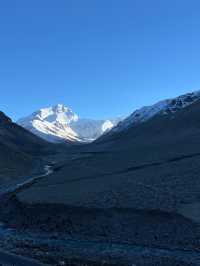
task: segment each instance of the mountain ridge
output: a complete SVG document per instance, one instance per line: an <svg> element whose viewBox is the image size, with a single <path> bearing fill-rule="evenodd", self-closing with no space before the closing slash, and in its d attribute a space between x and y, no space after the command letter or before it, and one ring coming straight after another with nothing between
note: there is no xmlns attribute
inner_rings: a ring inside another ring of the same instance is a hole
<svg viewBox="0 0 200 266"><path fill-rule="evenodd" d="M192 104L196 101L200 99L200 90L189 93L183 94L174 98L171 98L159 101L152 105L146 106L144 106L132 112L128 117L121 121L114 127L110 130L107 135L111 135L116 132L120 132L141 123L143 123L147 121L157 115L164 115L176 113L178 111Z"/></svg>

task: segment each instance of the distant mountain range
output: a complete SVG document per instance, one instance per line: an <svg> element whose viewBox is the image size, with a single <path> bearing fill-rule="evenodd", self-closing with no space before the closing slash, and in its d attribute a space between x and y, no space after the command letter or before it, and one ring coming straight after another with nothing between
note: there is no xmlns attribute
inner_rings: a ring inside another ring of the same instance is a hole
<svg viewBox="0 0 200 266"><path fill-rule="evenodd" d="M161 101L151 106L146 106L134 111L131 115L124 119L122 117L113 119L99 120L79 118L71 109L62 104L58 104L55 106L41 109L28 116L17 121L19 125L27 129L36 135L50 142L61 142L65 141L72 142L91 142L97 139L103 135L103 139L107 135L111 135L115 132L119 132L127 129L132 126L145 122L157 115L164 115L176 112L186 107L200 99L200 91L194 92L179 96L175 98Z"/></svg>
<svg viewBox="0 0 200 266"><path fill-rule="evenodd" d="M109 130L115 126L121 120L120 118L103 120L84 119L80 118L70 109L62 104L57 104L56 106L45 108L43 108L24 118L20 119L17 123L23 127L27 129L36 135L48 141L53 142L69 141L72 142L90 142L96 139Z"/></svg>

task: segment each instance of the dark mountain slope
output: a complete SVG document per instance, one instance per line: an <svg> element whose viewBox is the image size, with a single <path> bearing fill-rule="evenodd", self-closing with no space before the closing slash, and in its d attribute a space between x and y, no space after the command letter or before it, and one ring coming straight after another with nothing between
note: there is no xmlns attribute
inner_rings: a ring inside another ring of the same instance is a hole
<svg viewBox="0 0 200 266"><path fill-rule="evenodd" d="M19 180L22 177L27 177L35 171L40 168L40 163L38 158L36 158L39 154L46 153L50 149L47 142L42 140L31 133L12 122L3 112L0 112L0 184L2 185L9 184L10 182Z"/></svg>
<svg viewBox="0 0 200 266"><path fill-rule="evenodd" d="M0 142L5 143L5 144L13 149L18 149L21 151L31 154L31 155L38 154L48 147L48 143L40 138L31 133L18 125L12 122L12 120L7 117L4 113L0 112Z"/></svg>
<svg viewBox="0 0 200 266"><path fill-rule="evenodd" d="M132 126L126 130L120 132L116 132L111 135L106 136L102 139L98 140L93 146L93 149L105 151L127 151L132 150L132 154L134 158L139 159L141 153L141 160L152 160L156 154L158 159L185 153L198 153L200 146L200 140L199 136L200 132L200 118L199 114L200 110L200 100L191 105L173 114L163 115L157 115L151 119L144 123Z"/></svg>

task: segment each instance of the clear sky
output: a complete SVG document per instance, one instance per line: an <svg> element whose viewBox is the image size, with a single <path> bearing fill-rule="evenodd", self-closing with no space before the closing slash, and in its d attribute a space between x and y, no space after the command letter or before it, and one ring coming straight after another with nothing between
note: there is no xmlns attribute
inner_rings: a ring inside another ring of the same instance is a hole
<svg viewBox="0 0 200 266"><path fill-rule="evenodd" d="M190 91L200 89L200 0L195 0L96 0L8 0L0 2L0 108L14 119L24 116L42 107L62 103L70 107L82 117L100 118L113 117L130 113L136 108L153 103L161 99L175 96Z"/></svg>

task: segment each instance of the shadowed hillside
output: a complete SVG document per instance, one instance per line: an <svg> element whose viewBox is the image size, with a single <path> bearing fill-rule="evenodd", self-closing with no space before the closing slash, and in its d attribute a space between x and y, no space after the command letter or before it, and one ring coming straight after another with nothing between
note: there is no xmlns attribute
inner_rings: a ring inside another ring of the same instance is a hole
<svg viewBox="0 0 200 266"><path fill-rule="evenodd" d="M28 131L17 125L10 120L4 113L0 112L0 178L0 185L6 184L7 185L13 181L15 182L22 177L27 177L34 172L41 171L42 164L40 162L38 156L47 153L51 149L48 143L37 137Z"/></svg>

